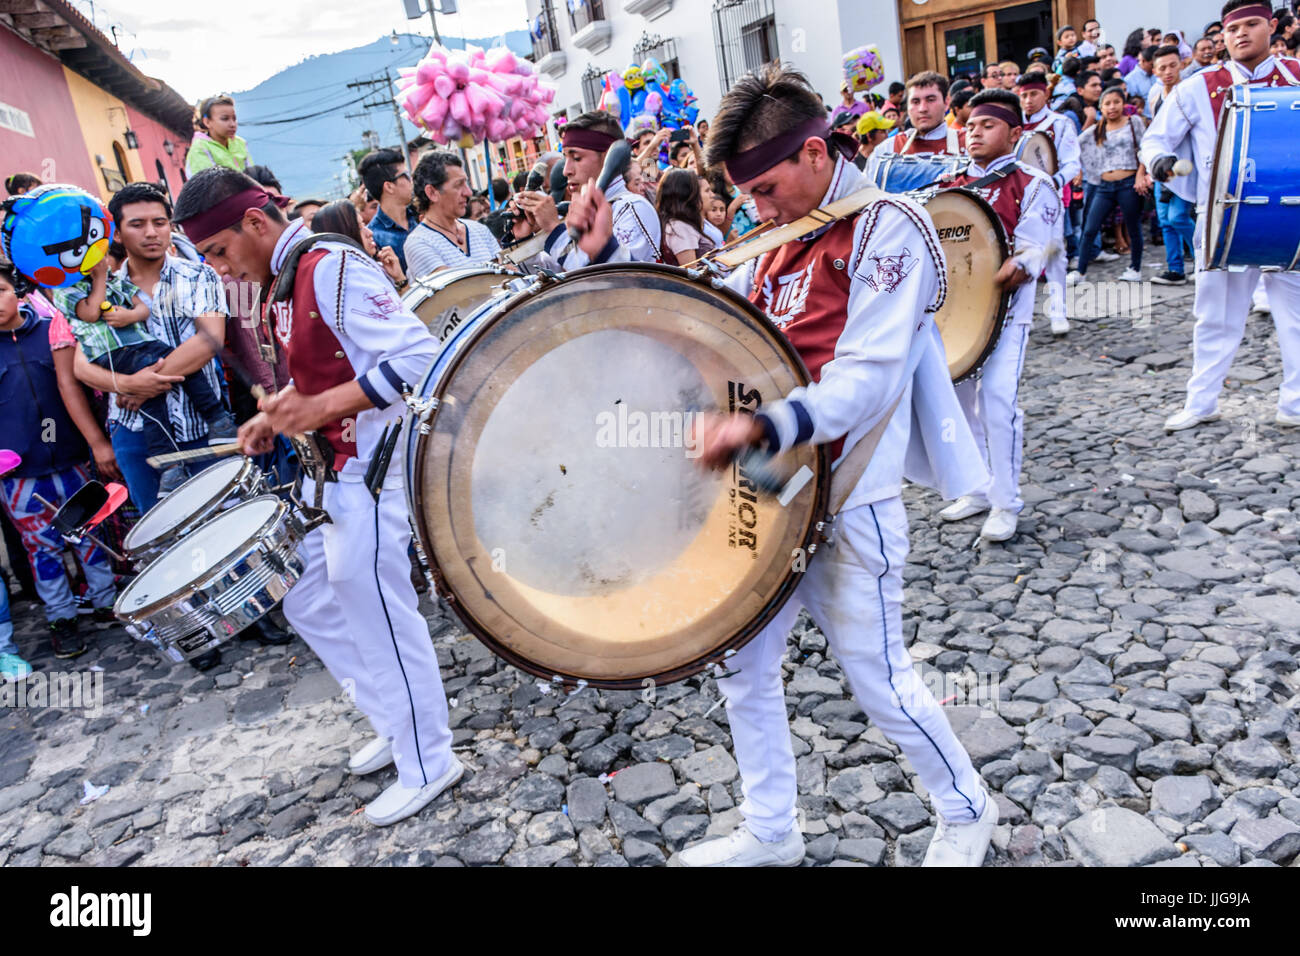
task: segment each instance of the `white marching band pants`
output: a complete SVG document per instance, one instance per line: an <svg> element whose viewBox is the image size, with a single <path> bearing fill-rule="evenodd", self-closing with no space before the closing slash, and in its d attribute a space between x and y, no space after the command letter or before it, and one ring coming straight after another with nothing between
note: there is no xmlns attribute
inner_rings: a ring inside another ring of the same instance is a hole
<svg viewBox="0 0 1300 956"><path fill-rule="evenodd" d="M908 548L907 516L900 496L840 512L834 523L834 545L824 546L809 564L793 596L770 623L726 663L737 674L717 680L726 705L745 797L741 809L750 830L762 841L780 840L796 825L797 782L781 667L789 634L801 607L805 607L828 641L856 699L873 724L899 745L931 796L936 810L951 822L973 822L983 810L985 798L972 762L952 730L946 716L916 671L902 637L903 569Z"/></svg>
<svg viewBox="0 0 1300 956"><path fill-rule="evenodd" d="M1027 314L1032 315L1035 296L1034 284L1027 283L1015 292L1009 311L1008 323L1001 332L998 343L978 374L956 385L955 391L978 447L986 448L990 477L989 482L976 494L982 494L992 506L1018 514L1023 508L1024 502L1020 495L1020 478L1023 450L1023 413L1018 404L1018 391L1030 330Z"/></svg>
<svg viewBox="0 0 1300 956"><path fill-rule="evenodd" d="M298 551L306 560L304 573L282 602L287 618L344 689L353 693L357 707L368 717L379 736L391 739L400 782L407 787L421 787L445 773L453 761L447 702L428 625L418 609L418 596L411 582L408 546L411 534L401 482L389 480L377 505L362 482L342 481L326 483L323 505L333 521L310 532ZM312 501L312 481L304 481L303 501ZM400 461L389 476L400 473Z"/></svg>
<svg viewBox="0 0 1300 956"><path fill-rule="evenodd" d="M1278 410L1287 415L1300 417L1300 273L1262 273L1253 267L1237 272L1222 270L1207 271L1203 268L1202 229L1197 229L1195 236L1197 270L1194 306L1193 371L1188 381L1185 409L1197 415L1206 415L1215 411L1223 382L1242 339L1248 312L1261 284L1267 296L1279 343L1283 375L1278 398Z"/></svg>

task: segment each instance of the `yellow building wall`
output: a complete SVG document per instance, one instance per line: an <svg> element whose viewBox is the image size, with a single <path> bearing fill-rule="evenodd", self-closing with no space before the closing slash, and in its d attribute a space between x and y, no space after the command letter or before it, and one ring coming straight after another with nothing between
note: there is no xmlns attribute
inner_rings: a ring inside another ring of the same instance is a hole
<svg viewBox="0 0 1300 956"><path fill-rule="evenodd" d="M101 167L115 172L119 167L112 148L116 142L121 148L126 160L127 182L145 180L137 150L127 149L124 136L128 122L125 104L118 98L100 89L84 77L64 67L65 77L90 160L94 169L101 198L107 203L113 193L105 182Z"/></svg>

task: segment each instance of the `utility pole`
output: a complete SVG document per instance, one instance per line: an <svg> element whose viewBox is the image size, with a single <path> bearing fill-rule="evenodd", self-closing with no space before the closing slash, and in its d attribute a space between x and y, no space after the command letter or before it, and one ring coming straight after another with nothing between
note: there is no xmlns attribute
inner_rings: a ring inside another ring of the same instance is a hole
<svg viewBox="0 0 1300 956"><path fill-rule="evenodd" d="M434 39L437 44L441 46L441 42L437 26L434 0L427 0L428 10L430 16Z"/></svg>
<svg viewBox="0 0 1300 956"><path fill-rule="evenodd" d="M363 111L380 108L385 104L381 88L386 87L388 92L387 101L392 110L395 119L397 134L401 148L408 170L411 168L411 161L401 116L401 112L395 97L395 91L390 70L385 70L383 77L351 82L347 84L347 88L364 88L371 92L380 91L378 100L369 100L362 104ZM347 114L345 118L356 118L368 116L366 112Z"/></svg>

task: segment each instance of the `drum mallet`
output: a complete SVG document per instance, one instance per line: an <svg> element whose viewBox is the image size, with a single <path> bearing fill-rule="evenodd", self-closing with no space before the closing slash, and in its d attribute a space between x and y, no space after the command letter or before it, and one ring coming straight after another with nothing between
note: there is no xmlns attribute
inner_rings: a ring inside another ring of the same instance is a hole
<svg viewBox="0 0 1300 956"><path fill-rule="evenodd" d="M606 154L602 170L595 184L596 188L603 194L615 177L623 175L632 159L631 146L627 140L620 140L610 147ZM572 227L568 227L568 233L575 241L581 238L582 233Z"/></svg>

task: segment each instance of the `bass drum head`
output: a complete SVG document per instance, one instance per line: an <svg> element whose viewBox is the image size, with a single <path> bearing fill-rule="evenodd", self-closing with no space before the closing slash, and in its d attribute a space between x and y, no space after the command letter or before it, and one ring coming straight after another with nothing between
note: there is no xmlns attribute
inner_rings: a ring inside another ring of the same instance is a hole
<svg viewBox="0 0 1300 956"><path fill-rule="evenodd" d="M1007 257L1007 245L1003 228L995 213L981 197L963 188L939 191L925 203L925 209L933 220L943 248L947 265L947 298L935 318L945 347L950 373L954 382L963 380L976 372L995 347L1008 306L1009 296L993 279Z"/></svg>
<svg viewBox="0 0 1300 956"><path fill-rule="evenodd" d="M443 341L482 303L501 293L503 284L511 277L499 271L476 268L444 270L424 277L402 296L403 305L415 314L439 341Z"/></svg>
<svg viewBox="0 0 1300 956"><path fill-rule="evenodd" d="M136 551L171 534L176 528L205 511L216 510L231 493L249 462L243 456L224 460L205 469L179 486L147 512L126 535L123 544L128 552Z"/></svg>
<svg viewBox="0 0 1300 956"><path fill-rule="evenodd" d="M1028 134L1024 137L1017 158L1028 165L1041 170L1050 176L1054 176L1058 170L1058 163L1054 145L1050 137L1043 133L1035 131Z"/></svg>
<svg viewBox="0 0 1300 956"><path fill-rule="evenodd" d="M114 608L115 614L134 618L149 610L166 605L187 594L190 588L218 573L230 558L239 554L258 536L263 528L274 523L286 506L275 496L265 495L236 506L215 517L164 552L144 569L120 594Z"/></svg>
<svg viewBox="0 0 1300 956"><path fill-rule="evenodd" d="M807 372L787 341L747 301L659 265L592 267L530 288L477 319L464 344L441 370L432 394L441 404L407 465L416 527L436 581L465 624L496 653L530 673L612 687L638 687L642 679L679 680L749 639L782 605L801 576L791 569L802 560L825 508L825 451L805 445L780 459L787 475L806 467L813 478L784 506L755 492L739 468L709 474L697 467L691 425L700 410L753 410L808 382Z"/></svg>
<svg viewBox="0 0 1300 956"><path fill-rule="evenodd" d="M1233 194L1241 188L1240 176L1235 184L1233 175L1240 161L1237 144L1237 110L1230 108L1236 88L1228 90L1218 126L1207 202L1202 235L1202 253L1204 265L1209 268L1222 268L1231 246L1230 235L1238 208L1234 203L1229 210L1228 199L1241 197Z"/></svg>

